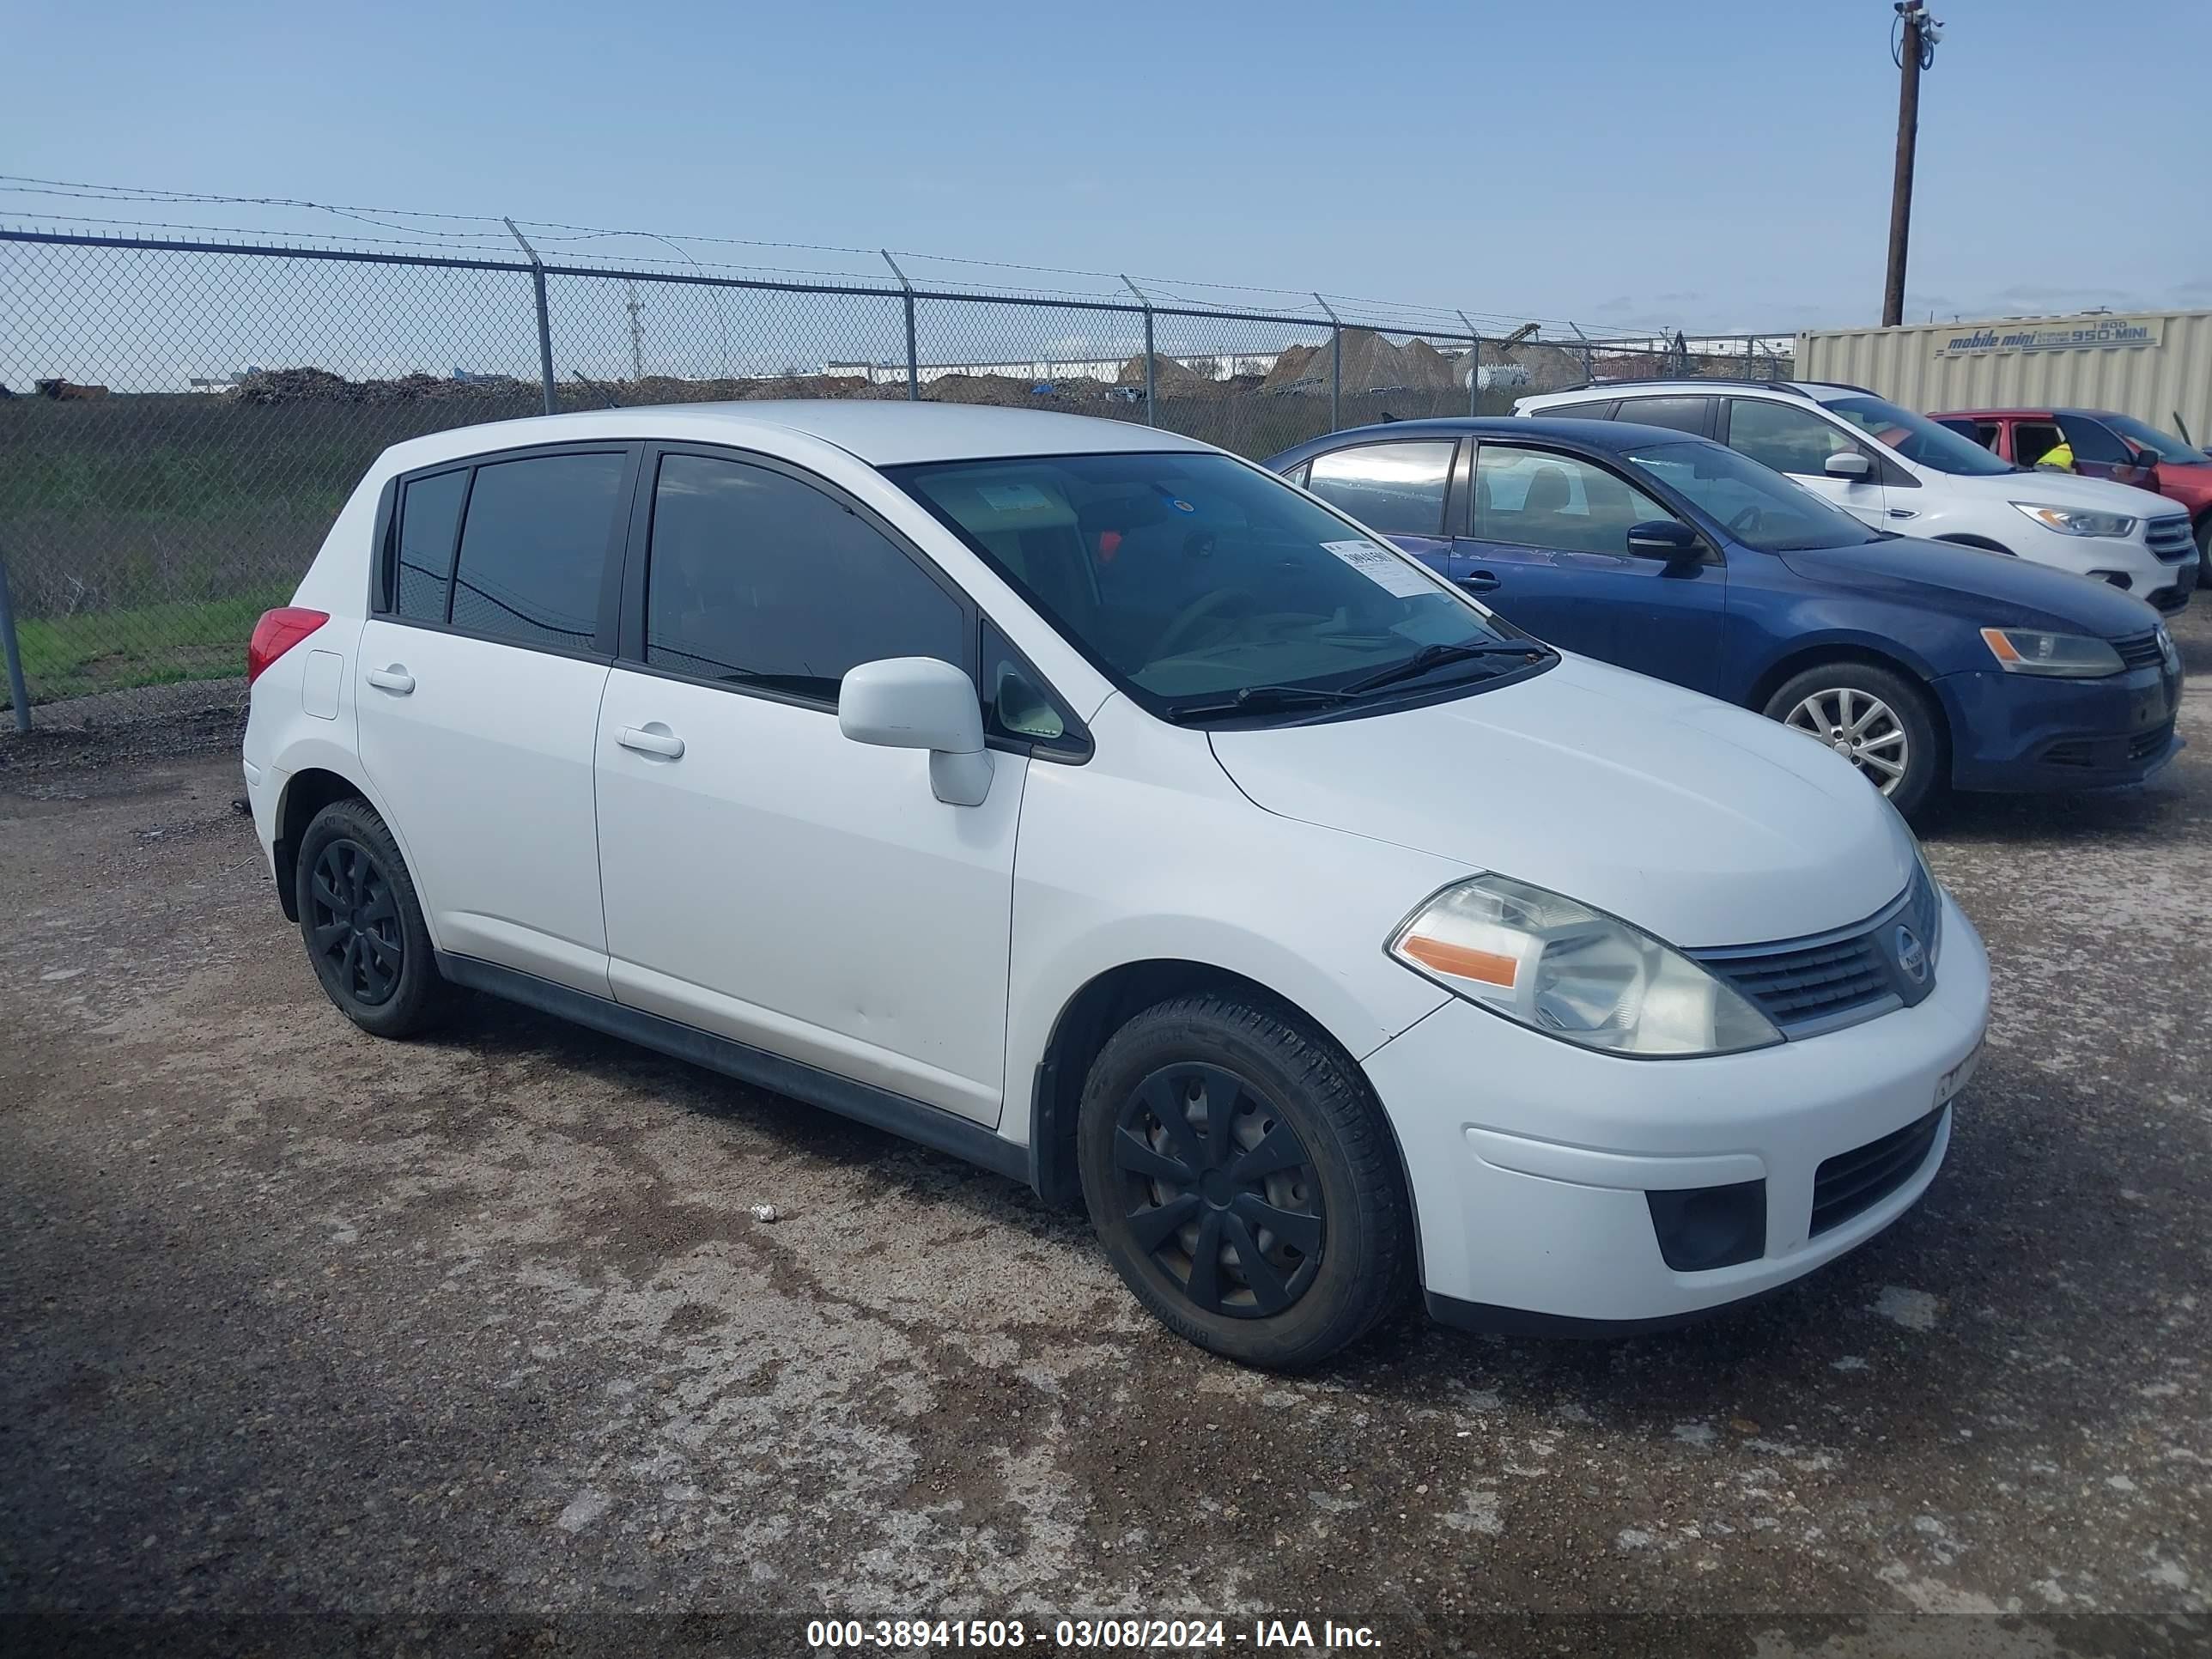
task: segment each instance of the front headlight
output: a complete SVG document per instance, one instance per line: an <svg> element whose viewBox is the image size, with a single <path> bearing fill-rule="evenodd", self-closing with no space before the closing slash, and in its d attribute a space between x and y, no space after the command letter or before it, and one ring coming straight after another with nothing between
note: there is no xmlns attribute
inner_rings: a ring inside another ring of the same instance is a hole
<svg viewBox="0 0 2212 1659"><path fill-rule="evenodd" d="M2131 535L2138 521L2128 515L2052 504L2014 501L2010 504L2045 527L2063 534L2076 536L2119 538Z"/></svg>
<svg viewBox="0 0 2212 1659"><path fill-rule="evenodd" d="M1742 996L1687 957L1637 928L1553 892L1497 875L1481 875L1445 889L1401 926L1386 947L1394 957L1463 998L1552 1036L1607 1052L1646 1057L1720 1054L1765 1047L1783 1040L1778 1029Z"/></svg>
<svg viewBox="0 0 2212 1659"><path fill-rule="evenodd" d="M2114 646L2101 639L2024 629L1984 628L1979 634L2002 668L2007 672L2061 678L2099 678L2119 673L2124 666Z"/></svg>

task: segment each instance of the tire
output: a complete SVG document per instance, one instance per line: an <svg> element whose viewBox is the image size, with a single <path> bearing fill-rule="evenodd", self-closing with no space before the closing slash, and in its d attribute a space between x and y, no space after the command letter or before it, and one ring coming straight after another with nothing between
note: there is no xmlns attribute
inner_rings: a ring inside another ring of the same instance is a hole
<svg viewBox="0 0 2212 1659"><path fill-rule="evenodd" d="M1792 677L1771 696L1763 713L1832 747L1849 739L1856 726L1859 747L1838 750L1888 797L1899 813L1909 818L1930 805L1940 795L1948 765L1942 735L1928 695L1912 682L1890 669L1846 659L1812 667ZM1891 776L1885 768L1903 750L1902 770Z"/></svg>
<svg viewBox="0 0 2212 1659"><path fill-rule="evenodd" d="M364 1031L382 1037L404 1038L431 1025L447 999L412 880L390 831L374 809L359 799L334 801L316 815L301 839L295 867L296 899L302 941L318 979L334 1005Z"/></svg>
<svg viewBox="0 0 2212 1659"><path fill-rule="evenodd" d="M1079 1162L1086 1206L1115 1269L1137 1298L1170 1328L1199 1346L1249 1366L1291 1373L1317 1367L1408 1300L1413 1283L1413 1218L1394 1139L1363 1077L1333 1043L1273 1008L1212 994L1169 1000L1138 1013L1108 1040L1087 1078L1078 1115Z"/></svg>

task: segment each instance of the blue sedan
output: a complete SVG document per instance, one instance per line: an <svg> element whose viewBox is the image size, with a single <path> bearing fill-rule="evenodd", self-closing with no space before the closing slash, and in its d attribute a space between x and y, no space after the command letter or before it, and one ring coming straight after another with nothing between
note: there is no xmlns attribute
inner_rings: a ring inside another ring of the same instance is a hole
<svg viewBox="0 0 2212 1659"><path fill-rule="evenodd" d="M1664 428L1605 421L1471 418L1399 422L1335 433L1279 454L1267 465L1410 550L1521 628L1553 644L1759 710L1835 747L1909 815L1945 790L2014 792L2124 786L2146 780L2174 755L2182 670L2169 634L2148 605L2102 584L1994 553L1876 532L1759 464L1709 441Z"/></svg>

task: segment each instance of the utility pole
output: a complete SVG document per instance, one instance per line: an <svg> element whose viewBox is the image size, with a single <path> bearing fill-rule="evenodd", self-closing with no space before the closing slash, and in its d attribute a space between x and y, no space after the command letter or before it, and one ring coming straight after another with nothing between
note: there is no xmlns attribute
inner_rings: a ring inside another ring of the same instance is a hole
<svg viewBox="0 0 2212 1659"><path fill-rule="evenodd" d="M635 282L625 282L627 294L626 308L628 312L633 385L642 380L642 366L641 314L641 306Z"/></svg>
<svg viewBox="0 0 2212 1659"><path fill-rule="evenodd" d="M1942 26L1929 14L1923 0L1893 0L1898 16L1892 52L1901 74L1898 129L1882 326L1898 326L1902 321L1916 153L1920 82L1923 70L1931 66Z"/></svg>

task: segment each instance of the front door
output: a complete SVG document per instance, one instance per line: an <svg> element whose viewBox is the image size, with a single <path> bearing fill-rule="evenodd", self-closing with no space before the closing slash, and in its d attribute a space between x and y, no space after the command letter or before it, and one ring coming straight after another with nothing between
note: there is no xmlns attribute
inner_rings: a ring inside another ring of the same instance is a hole
<svg viewBox="0 0 2212 1659"><path fill-rule="evenodd" d="M1475 454L1469 534L1454 543L1451 577L1507 619L1553 644L1697 690L1711 691L1717 685L1726 612L1726 567L1717 559L1672 564L1626 552L1628 528L1641 521L1676 520L1678 516L1605 466L1569 452L1484 441Z"/></svg>
<svg viewBox="0 0 2212 1659"><path fill-rule="evenodd" d="M623 1002L990 1124L1001 1110L1014 836L1028 760L996 751L988 797L973 808L935 799L926 752L862 745L841 736L836 700L846 670L881 658L927 655L970 668L971 611L912 550L816 481L759 458L668 449L650 463L632 544L643 563L624 615L641 621L609 679L598 723L596 758L600 858L614 995Z"/></svg>
<svg viewBox="0 0 2212 1659"><path fill-rule="evenodd" d="M1767 398L1732 398L1728 400L1728 428L1724 441L1732 448L1791 478L1796 483L1842 508L1873 528L1888 529L1883 459L1872 447L1810 408ZM1866 459L1869 471L1863 480L1833 477L1826 471L1828 457L1838 453L1856 453Z"/></svg>
<svg viewBox="0 0 2212 1659"><path fill-rule="evenodd" d="M540 453L413 477L403 483L381 596L361 636L356 699L361 761L387 810L440 949L514 968L602 996L608 994L592 783L592 742L613 648L612 572L626 520L633 452L622 447Z"/></svg>

